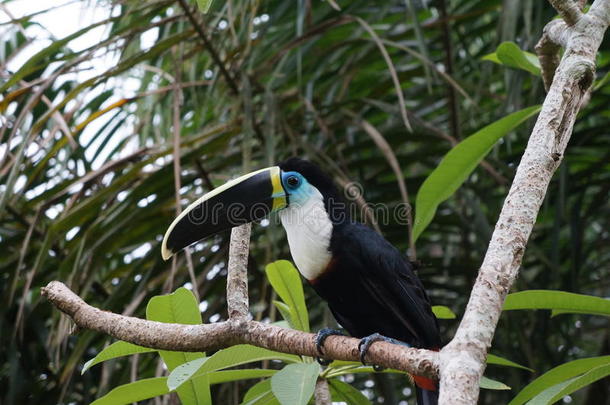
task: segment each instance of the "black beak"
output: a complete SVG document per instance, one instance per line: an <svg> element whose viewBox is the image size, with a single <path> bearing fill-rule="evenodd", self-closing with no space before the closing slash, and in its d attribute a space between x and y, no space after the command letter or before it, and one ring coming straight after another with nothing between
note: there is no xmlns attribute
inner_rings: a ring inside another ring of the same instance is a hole
<svg viewBox="0 0 610 405"><path fill-rule="evenodd" d="M211 191L187 207L172 223L165 234L162 244L162 257L166 260L179 251L195 242L224 230L263 218L273 211L286 207L287 203L287 195L283 188L281 180L281 171L279 167L275 166L256 171L233 180Z"/></svg>

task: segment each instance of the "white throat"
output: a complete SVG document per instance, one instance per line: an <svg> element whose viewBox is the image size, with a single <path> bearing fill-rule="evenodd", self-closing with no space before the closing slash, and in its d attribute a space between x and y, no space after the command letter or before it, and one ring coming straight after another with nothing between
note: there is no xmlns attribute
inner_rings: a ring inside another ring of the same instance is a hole
<svg viewBox="0 0 610 405"><path fill-rule="evenodd" d="M332 232L332 224L324 206L323 196L315 187L311 187L311 195L304 202L290 201L289 206L279 212L281 222L286 231L292 257L300 273L308 280L313 280L326 268L332 256L329 249Z"/></svg>

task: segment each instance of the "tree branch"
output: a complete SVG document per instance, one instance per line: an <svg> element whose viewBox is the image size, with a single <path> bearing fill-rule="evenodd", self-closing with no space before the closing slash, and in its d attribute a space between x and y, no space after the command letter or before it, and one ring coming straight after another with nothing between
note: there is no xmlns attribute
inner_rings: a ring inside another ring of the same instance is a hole
<svg viewBox="0 0 610 405"><path fill-rule="evenodd" d="M202 26L199 24L185 0L178 0L186 15L198 34L216 65L218 66L221 73L225 78L230 89L234 95L239 94L239 90L235 80L228 71L220 57L205 32Z"/></svg>
<svg viewBox="0 0 610 405"><path fill-rule="evenodd" d="M332 400L330 392L328 383L326 379L321 377L317 379L314 394L315 401L316 405L332 405Z"/></svg>
<svg viewBox="0 0 610 405"><path fill-rule="evenodd" d="M254 321L243 321L231 320L211 324L189 325L154 322L101 310L89 305L62 283L57 281L52 281L40 292L55 306L70 317L80 328L93 330L107 334L117 339L143 346L161 350L188 351L186 352L215 350L239 344L249 344L281 352L314 357L319 356L315 342L315 334L289 329ZM426 350L410 348L400 345L383 342L376 342L367 353L367 359L375 364L433 378L438 375L438 353ZM341 336L331 336L324 342L325 358L350 361L359 361L358 339Z"/></svg>
<svg viewBox="0 0 610 405"><path fill-rule="evenodd" d="M543 33L539 41L535 46L535 50L539 60L541 68L541 73L545 89L548 92L551 86L555 72L560 63L560 54L561 46L567 44L566 32L567 34L567 26L565 22L560 20L554 20L545 26Z"/></svg>
<svg viewBox="0 0 610 405"><path fill-rule="evenodd" d="M517 275L527 243L551 178L561 161L572 131L576 115L594 78L596 54L610 21L610 0L596 0L587 14L580 17L574 26L567 28L566 48L534 128L497 223L463 318L454 338L440 353L440 404L476 404L479 392L479 381L485 368L485 360L501 313L504 300Z"/></svg>
<svg viewBox="0 0 610 405"><path fill-rule="evenodd" d="M581 11L578 3L572 0L548 0L569 27L575 25L578 21L583 15Z"/></svg>
<svg viewBox="0 0 610 405"><path fill-rule="evenodd" d="M227 303L229 318L234 319L247 320L249 315L249 305L248 288L247 267L249 252L249 245L251 229L251 224L247 223L238 227L233 228L231 233L229 253L227 281Z"/></svg>

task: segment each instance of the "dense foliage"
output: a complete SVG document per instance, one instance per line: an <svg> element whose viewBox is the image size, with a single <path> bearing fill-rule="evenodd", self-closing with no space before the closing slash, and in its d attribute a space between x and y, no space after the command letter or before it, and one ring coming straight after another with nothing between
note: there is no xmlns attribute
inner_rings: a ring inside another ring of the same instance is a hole
<svg viewBox="0 0 610 405"><path fill-rule="evenodd" d="M0 24L0 251L0 346L0 403L88 403L121 384L162 373L157 357L145 354L106 362L81 375L82 366L109 342L109 338L86 330L70 336L70 323L40 297L40 287L55 279L63 281L88 302L106 310L143 317L150 297L187 285L200 300L202 322L212 322L226 317L224 294L228 235L198 244L192 252L192 268L186 255L165 263L159 253L161 237L175 215L177 202L183 206L208 190L249 169L268 166L291 155L305 156L323 166L343 186L355 183L355 205L414 203L423 183L457 142L512 113L541 103L545 93L534 63L522 55L508 62L501 55L515 51L508 40L531 52L545 23L556 15L545 1L458 0L369 2L365 1L216 1L204 16L192 2L168 0L102 2L75 1L63 7L96 7L106 10L106 17L67 37L47 39L34 13ZM598 60L598 79L590 100L578 118L569 150L548 192L514 290L558 290L604 297L610 296L610 204L610 125L608 73L610 49L606 40ZM446 197L410 252L423 264L419 272L435 304L448 306L460 317L532 123L531 119L505 134L455 193ZM565 314L551 317L549 310L506 312L501 320L491 352L535 370L489 366L486 375L513 388L509 391L482 391L481 403L506 403L538 375L568 361L610 353L608 315ZM289 255L283 231L274 218L254 228L250 265L251 310L256 319L280 320L264 265ZM359 374L347 381L375 401L394 404L411 397L405 377L391 374ZM392 216L376 224L387 239L406 252L409 246L409 229ZM210 394L220 403L240 403L252 381L214 385ZM304 287L312 330L333 324L332 317L312 291ZM609 404L607 378L569 397L578 404ZM458 321L442 320L443 339L449 340ZM98 34L96 43L81 44L90 31ZM10 11L12 1L2 0L2 6ZM364 209L363 220L372 221Z"/></svg>

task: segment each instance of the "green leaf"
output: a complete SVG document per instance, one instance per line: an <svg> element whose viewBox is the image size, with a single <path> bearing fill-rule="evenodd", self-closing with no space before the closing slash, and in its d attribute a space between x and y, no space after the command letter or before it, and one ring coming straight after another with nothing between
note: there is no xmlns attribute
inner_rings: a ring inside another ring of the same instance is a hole
<svg viewBox="0 0 610 405"><path fill-rule="evenodd" d="M437 319L455 319L456 317L455 313L449 308L445 306L435 305L437 306L432 306L432 310Z"/></svg>
<svg viewBox="0 0 610 405"><path fill-rule="evenodd" d="M267 369L242 369L238 370L228 370L212 372L207 374L209 377L209 384L216 384L240 380L245 380L249 379L269 377L275 374L279 370Z"/></svg>
<svg viewBox="0 0 610 405"><path fill-rule="evenodd" d="M539 394L527 403L529 404L534 405L541 405L552 404L564 397L582 388L610 375L610 363L605 365L599 366L592 369L584 374L561 383L547 389Z"/></svg>
<svg viewBox="0 0 610 405"><path fill-rule="evenodd" d="M366 396L358 390L350 385L339 380L340 379L333 378L328 380L329 385L333 399L333 402L345 402L350 405L370 405L371 403Z"/></svg>
<svg viewBox="0 0 610 405"><path fill-rule="evenodd" d="M503 310L543 309L548 309L553 310L552 316L569 313L577 313L610 316L610 300L598 297L561 291L545 290L529 290L520 292L509 294L506 299Z"/></svg>
<svg viewBox="0 0 610 405"><path fill-rule="evenodd" d="M42 69L48 66L50 62L57 58L57 54L71 41L100 26L107 24L117 18L110 18L112 19L103 20L88 26L74 33L59 40L56 40L28 59L0 88L0 93L4 93L9 87L17 83L23 78L39 69Z"/></svg>
<svg viewBox="0 0 610 405"><path fill-rule="evenodd" d="M450 197L464 182L480 162L489 152L495 143L502 137L532 116L539 112L541 106L533 106L508 115L493 123L488 125L465 139L449 151L441 161L438 166L426 179L419 190L416 199L416 213L413 231L414 241L418 238L432 220L436 212L438 205Z"/></svg>
<svg viewBox="0 0 610 405"><path fill-rule="evenodd" d="M325 376L329 378L347 374L370 373L376 372L372 366L365 366L359 362L336 360L335 359L328 367L325 372ZM380 373L392 373L405 374L405 372L398 370L389 368L384 370Z"/></svg>
<svg viewBox="0 0 610 405"><path fill-rule="evenodd" d="M203 323L196 299L192 292L186 288L180 287L174 292L168 295L154 296L149 302L146 309L146 315L147 319L159 322L172 323L189 324L194 325Z"/></svg>
<svg viewBox="0 0 610 405"><path fill-rule="evenodd" d="M289 363L301 361L300 357L295 355L281 353L258 347L249 345L237 345L219 351L208 358L198 358L180 365L175 368L170 374L168 380L168 386L171 390L176 389L186 382L195 377L209 372L253 362L265 360L281 360Z"/></svg>
<svg viewBox="0 0 610 405"><path fill-rule="evenodd" d="M307 308L305 302L301 279L298 271L291 262L284 260L279 260L267 265L265 270L268 278L272 286L280 297L289 307L293 325L295 329L309 332L309 321Z"/></svg>
<svg viewBox="0 0 610 405"><path fill-rule="evenodd" d="M279 401L275 397L271 389L271 379L266 379L256 384L249 389L245 395L241 405L280 405Z"/></svg>
<svg viewBox="0 0 610 405"><path fill-rule="evenodd" d="M172 391L177 389L183 384L191 379L195 374L210 357L202 357L184 363L179 365L172 370L168 378L167 384L169 389Z"/></svg>
<svg viewBox="0 0 610 405"><path fill-rule="evenodd" d="M211 7L212 1L213 0L196 0L197 2L198 7L200 11L201 12L205 14L208 12L210 7Z"/></svg>
<svg viewBox="0 0 610 405"><path fill-rule="evenodd" d="M574 377L588 372L597 367L610 364L610 356L597 357L581 359L562 364L548 371L533 381L521 390L517 396L508 404L511 405L518 405L523 404L543 391L555 385L563 382Z"/></svg>
<svg viewBox="0 0 610 405"><path fill-rule="evenodd" d="M156 350L139 346L131 343L120 341L118 341L105 348L93 358L85 363L81 372L82 375L92 366L101 362L115 358L139 353L156 352Z"/></svg>
<svg viewBox="0 0 610 405"><path fill-rule="evenodd" d="M160 322L186 324L202 324L201 316L196 299L191 291L181 287L172 294L152 297L146 308L146 319ZM188 384L178 387L177 392L183 405L198 405L205 404L209 395L209 387L202 383L195 385L192 381L188 381ZM195 360L204 358L204 353L196 352L192 353L171 351L158 351L171 374L174 369L182 364Z"/></svg>
<svg viewBox="0 0 610 405"><path fill-rule="evenodd" d="M551 398L555 396L559 392L572 383L577 377L570 379L563 382L550 387L546 389L526 403L529 405L538 404L549 404L553 402L550 402Z"/></svg>
<svg viewBox="0 0 610 405"><path fill-rule="evenodd" d="M488 354L487 359L487 363L496 365L512 367L530 371L530 372L534 372L534 370L530 368L521 365L512 361L496 355L490 354Z"/></svg>
<svg viewBox="0 0 610 405"><path fill-rule="evenodd" d="M105 395L91 403L90 405L116 405L129 404L169 393L166 383L167 377L158 377L156 378L152 378L140 380L116 387Z"/></svg>
<svg viewBox="0 0 610 405"><path fill-rule="evenodd" d="M274 375L271 379L271 385L272 391L275 396L282 405L306 405L314 392L316 381L320 371L320 366L315 363L298 363L288 365Z"/></svg>
<svg viewBox="0 0 610 405"><path fill-rule="evenodd" d="M273 303L280 313L284 319L289 324L290 328L295 329L295 325L294 324L289 306L283 302L275 300L273 300Z"/></svg>
<svg viewBox="0 0 610 405"><path fill-rule="evenodd" d="M480 382L480 388L492 390L511 390L511 388L505 384L501 382L482 376Z"/></svg>
<svg viewBox="0 0 610 405"><path fill-rule="evenodd" d="M540 74L540 67L538 59L535 54L521 50L518 45L513 42L507 41L502 43L497 47L496 52L485 56L481 59L490 61L510 67L524 70L534 75L539 76Z"/></svg>

